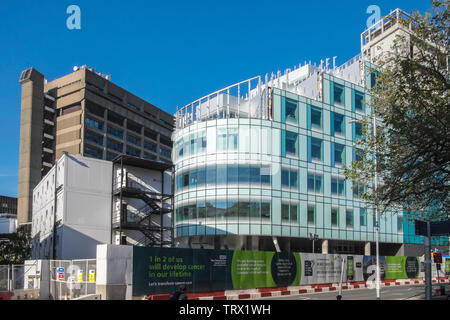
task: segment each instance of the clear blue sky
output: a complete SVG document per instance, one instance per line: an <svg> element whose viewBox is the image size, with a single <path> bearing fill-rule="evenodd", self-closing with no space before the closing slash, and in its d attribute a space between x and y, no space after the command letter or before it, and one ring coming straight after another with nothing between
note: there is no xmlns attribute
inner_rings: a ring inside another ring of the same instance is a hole
<svg viewBox="0 0 450 320"><path fill-rule="evenodd" d="M18 81L21 71L33 66L50 81L71 72L73 66L86 64L103 73L111 74L113 82L168 112L173 114L176 108L218 89L251 77L289 68L309 60L319 63L321 59L337 57L337 65L341 64L358 54L360 47L360 34L366 27L368 5L378 5L383 16L398 7L408 12L416 8L423 14L431 5L428 0L375 0L335 1L265 0L251 1L243 0L173 1L57 0L0 0L0 195L17 196L20 126L20 85ZM66 25L68 5L77 4L81 10L81 30L69 30Z"/></svg>

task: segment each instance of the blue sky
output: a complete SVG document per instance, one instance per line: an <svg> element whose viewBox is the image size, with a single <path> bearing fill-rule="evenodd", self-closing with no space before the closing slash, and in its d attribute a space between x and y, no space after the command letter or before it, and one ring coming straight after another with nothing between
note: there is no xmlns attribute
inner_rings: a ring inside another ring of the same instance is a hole
<svg viewBox="0 0 450 320"><path fill-rule="evenodd" d="M365 10L371 5L377 5L384 16L397 7L409 12L415 8L423 13L431 6L429 0L309 1L278 0L180 1L155 1L73 0L69 1L1 0L0 5L0 148L0 195L17 196L20 126L20 85L18 81L21 71L33 66L50 81L71 72L73 66L86 64L103 73L112 75L113 82L173 115L177 106L183 106L196 99L218 89L254 76L284 70L309 60L319 63L321 59L336 57L338 66L358 54L360 47L360 36L370 15ZM81 8L81 30L69 30L66 25L68 6L74 4Z"/></svg>

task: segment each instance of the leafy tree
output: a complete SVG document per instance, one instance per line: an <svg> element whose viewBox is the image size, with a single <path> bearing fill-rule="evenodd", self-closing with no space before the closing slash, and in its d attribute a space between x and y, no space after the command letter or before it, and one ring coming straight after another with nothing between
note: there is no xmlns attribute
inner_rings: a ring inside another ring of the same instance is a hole
<svg viewBox="0 0 450 320"><path fill-rule="evenodd" d="M29 232L26 227L19 227L16 233L11 235L9 239L0 241L0 264L23 264L25 260L30 259L31 245L31 238Z"/></svg>
<svg viewBox="0 0 450 320"><path fill-rule="evenodd" d="M370 97L365 102L376 115L376 136L374 132L374 118L373 113L362 120L363 136L356 144L362 150L360 159L344 169L346 177L363 184L367 186L362 197L370 203L378 205L380 213L398 210L405 210L413 217L432 220L448 219L450 211L450 121L449 88L449 1L432 1L433 8L423 16L417 11L412 11L410 18L400 20L410 32L397 36L390 51L382 54L375 60L373 71L376 75L376 85L369 90ZM379 183L376 189L374 184L377 174Z"/></svg>

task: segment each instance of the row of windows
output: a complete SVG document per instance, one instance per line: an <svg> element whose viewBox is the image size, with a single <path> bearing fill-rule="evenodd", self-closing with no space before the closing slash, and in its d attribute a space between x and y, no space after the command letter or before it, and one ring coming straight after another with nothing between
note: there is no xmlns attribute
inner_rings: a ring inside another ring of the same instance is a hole
<svg viewBox="0 0 450 320"><path fill-rule="evenodd" d="M229 219L263 219L270 221L271 211L271 203L269 202L250 201L224 200L198 202L195 204L184 206L176 207L176 222L178 223L182 221L189 220L212 218L217 221Z"/></svg>
<svg viewBox="0 0 450 320"><path fill-rule="evenodd" d="M204 166L178 173L175 180L175 190L178 192L184 188L193 187L214 187L218 185L235 184L241 184L258 186L271 185L271 168L268 164L264 166L243 164L235 165L220 164L216 165L210 165ZM299 174L296 168L281 168L281 186L297 190L299 189ZM308 172L307 177L307 191L316 193L323 194L323 181L324 177L322 173ZM344 177L331 176L331 195L346 196L346 183ZM353 194L354 198L360 198L365 191L365 185L361 183L354 183Z"/></svg>
<svg viewBox="0 0 450 320"><path fill-rule="evenodd" d="M285 97L281 97L282 119L283 123L291 121L291 122L298 123L299 119L299 104L296 100ZM307 114L308 120L307 125L309 131L311 128L318 129L323 129L323 114L322 109L316 106L308 105ZM345 101L344 86L334 83L331 86L332 94L331 105L345 105ZM361 112L365 111L364 99L365 97L364 93L356 90L352 90L352 110ZM335 133L341 134L345 134L345 130L343 125L344 115L335 112L331 112L336 116L334 116L336 123L334 123L336 130L332 135Z"/></svg>
<svg viewBox="0 0 450 320"><path fill-rule="evenodd" d="M192 134L188 139L180 139L176 146L176 150L175 151L179 158L189 154L194 154L198 152L206 152L207 141L204 130L197 135ZM227 129L218 129L217 140L217 151L237 150L238 146L238 128L229 128ZM282 130L282 157L287 155L297 157L299 156L299 134L292 132ZM324 161L324 140L307 136L307 147L308 161ZM331 142L331 166L346 164L346 146L342 144Z"/></svg>
<svg viewBox="0 0 450 320"><path fill-rule="evenodd" d="M104 127L104 123L98 120L86 117L85 118L85 122L86 126L102 131ZM111 135L120 139L123 139L123 130L109 126L107 126L107 133ZM127 135L127 141L139 146L140 146L141 142L141 138L128 134ZM148 138L157 141L157 134L144 129L144 135ZM167 139L161 138L161 143L168 146L171 146L171 142ZM131 124L126 126L129 129L136 129L134 125ZM140 131L132 130L140 134ZM112 121L108 118L109 121L116 123L117 122Z"/></svg>
<svg viewBox="0 0 450 320"><path fill-rule="evenodd" d="M253 221L260 220L270 222L273 209L270 202L252 201L240 201L233 199L228 200L206 201L200 201L195 204L176 207L176 223L191 220L214 219L216 224L226 220L234 221L238 220L241 221L250 219ZM300 220L300 208L298 203L281 203L281 220L287 223L294 224L298 224ZM316 205L308 204L306 210L307 226L317 226L316 211ZM336 207L332 207L328 213L330 217L331 227L339 228L340 222L340 212L341 208ZM345 209L345 228L353 228L355 219L353 209ZM360 207L359 216L359 225L362 227L367 227L367 209ZM397 231L402 233L403 221L401 216L397 216ZM376 226L375 216L372 216L373 221L372 226Z"/></svg>
<svg viewBox="0 0 450 320"><path fill-rule="evenodd" d="M179 173L176 176L176 184L175 189L178 191L186 187L214 186L224 184L242 183L243 184L255 184L270 185L271 181L271 166L243 165L228 165L224 164L222 165L210 165Z"/></svg>

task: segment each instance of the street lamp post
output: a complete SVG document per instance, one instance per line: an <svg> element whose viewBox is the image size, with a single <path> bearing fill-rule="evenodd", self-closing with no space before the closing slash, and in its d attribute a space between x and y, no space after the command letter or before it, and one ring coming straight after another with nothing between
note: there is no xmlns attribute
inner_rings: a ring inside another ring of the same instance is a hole
<svg viewBox="0 0 450 320"><path fill-rule="evenodd" d="M377 192L378 184L377 160L377 144L376 139L377 135L376 128L376 116L374 111L373 113L373 135L375 142L374 147L375 151L374 164L375 168L374 181L375 205L374 204L375 216L375 232L376 254L376 299L379 300L381 299L380 294L380 272L379 249L379 225L378 202ZM362 122L359 120L352 120L348 122L351 123Z"/></svg>

